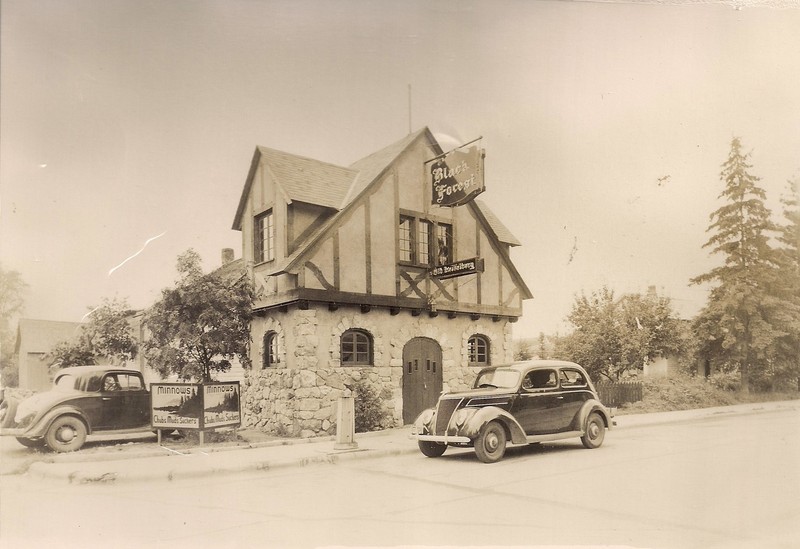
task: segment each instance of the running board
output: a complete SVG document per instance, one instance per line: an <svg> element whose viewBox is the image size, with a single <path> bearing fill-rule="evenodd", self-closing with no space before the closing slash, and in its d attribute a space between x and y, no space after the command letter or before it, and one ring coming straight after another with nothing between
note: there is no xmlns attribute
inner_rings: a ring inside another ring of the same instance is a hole
<svg viewBox="0 0 800 549"><path fill-rule="evenodd" d="M582 431L571 431L565 432L548 434L527 436L526 440L528 444L554 441L584 436Z"/></svg>

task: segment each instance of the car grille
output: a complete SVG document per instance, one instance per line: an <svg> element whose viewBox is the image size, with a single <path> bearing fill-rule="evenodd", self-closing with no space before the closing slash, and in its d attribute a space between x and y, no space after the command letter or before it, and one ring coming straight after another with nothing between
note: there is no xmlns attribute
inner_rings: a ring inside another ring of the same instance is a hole
<svg viewBox="0 0 800 549"><path fill-rule="evenodd" d="M447 428L453 413L461 401L461 399L440 399L437 408L437 413L434 435L446 435Z"/></svg>

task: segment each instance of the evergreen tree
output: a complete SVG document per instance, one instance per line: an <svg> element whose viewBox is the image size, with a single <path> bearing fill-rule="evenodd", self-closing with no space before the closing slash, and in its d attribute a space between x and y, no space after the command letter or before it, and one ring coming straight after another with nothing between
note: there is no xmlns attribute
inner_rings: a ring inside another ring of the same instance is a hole
<svg viewBox="0 0 800 549"><path fill-rule="evenodd" d="M723 264L691 280L693 284L711 283L715 285L711 290L708 304L695 320L694 329L700 343L699 350L702 359L707 361L716 369L740 372L743 390L750 390L751 382L762 378L769 370L769 357L772 345L783 334L772 325L771 320L781 305L773 290L777 275L776 255L769 244L769 233L777 228L770 219L771 212L765 205L766 193L758 184L759 178L750 173L749 154L743 154L740 138L733 138L728 159L723 163L720 179L726 185L719 197L726 203L710 215L711 224L707 230L712 235L704 246L724 258Z"/></svg>
<svg viewBox="0 0 800 549"><path fill-rule="evenodd" d="M784 224L779 226L779 245L778 254L780 273L776 286L776 293L783 301L785 305L774 320L785 334L777 340L773 357L773 379L775 383L795 380L795 387L800 388L800 178L788 183L788 193L782 197Z"/></svg>

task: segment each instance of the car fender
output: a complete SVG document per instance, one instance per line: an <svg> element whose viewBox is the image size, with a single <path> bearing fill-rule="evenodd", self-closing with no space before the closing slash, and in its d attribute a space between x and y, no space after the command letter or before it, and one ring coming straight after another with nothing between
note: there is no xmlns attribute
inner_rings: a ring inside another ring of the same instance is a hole
<svg viewBox="0 0 800 549"><path fill-rule="evenodd" d="M32 426L25 431L25 436L34 437L43 437L56 419L63 416L74 416L79 418L85 425L87 429L87 434L91 434L92 429L91 425L84 413L76 407L67 405L57 407L49 411L38 421Z"/></svg>
<svg viewBox="0 0 800 549"><path fill-rule="evenodd" d="M606 427L610 429L612 425L611 415L607 408L600 402L594 399L589 399L583 404L576 420L578 424L574 426L576 430L585 431L587 419L592 412L598 412L602 417Z"/></svg>
<svg viewBox="0 0 800 549"><path fill-rule="evenodd" d="M472 417L458 430L458 434L462 436L466 436L473 440L477 437L484 426L491 421L498 420L504 425L509 435L512 442L516 444L521 444L527 441L525 433L521 426L513 416L506 411L498 407L492 406L487 406L478 409Z"/></svg>

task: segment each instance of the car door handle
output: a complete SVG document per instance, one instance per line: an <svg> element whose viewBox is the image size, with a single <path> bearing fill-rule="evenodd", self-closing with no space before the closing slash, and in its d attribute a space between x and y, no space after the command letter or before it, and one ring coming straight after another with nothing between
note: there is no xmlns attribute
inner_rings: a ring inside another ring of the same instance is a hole
<svg viewBox="0 0 800 549"><path fill-rule="evenodd" d="M564 398L564 396L557 396L556 399L559 400L563 400Z"/></svg>
<svg viewBox="0 0 800 549"><path fill-rule="evenodd" d="M104 401L108 401L113 399L110 397L102 397L103 402Z"/></svg>

